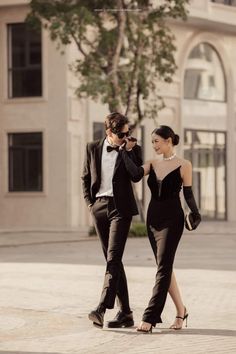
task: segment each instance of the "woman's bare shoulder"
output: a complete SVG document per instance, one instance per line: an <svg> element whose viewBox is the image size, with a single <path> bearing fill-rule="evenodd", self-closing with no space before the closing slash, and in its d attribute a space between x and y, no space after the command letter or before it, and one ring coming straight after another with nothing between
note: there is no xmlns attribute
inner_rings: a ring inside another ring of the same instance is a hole
<svg viewBox="0 0 236 354"><path fill-rule="evenodd" d="M179 162L182 167L187 168L192 166L192 165L191 161L183 158L178 157Z"/></svg>
<svg viewBox="0 0 236 354"><path fill-rule="evenodd" d="M180 160L180 163L182 174L189 173L190 173L192 169L192 165L191 161L188 160L183 158L178 159Z"/></svg>

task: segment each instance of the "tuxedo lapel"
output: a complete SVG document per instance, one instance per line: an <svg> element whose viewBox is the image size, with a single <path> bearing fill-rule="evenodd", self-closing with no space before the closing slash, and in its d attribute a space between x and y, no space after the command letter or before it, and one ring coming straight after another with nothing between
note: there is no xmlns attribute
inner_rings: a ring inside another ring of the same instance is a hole
<svg viewBox="0 0 236 354"><path fill-rule="evenodd" d="M120 151L119 151L116 162L113 175L114 176L122 160L122 157Z"/></svg>

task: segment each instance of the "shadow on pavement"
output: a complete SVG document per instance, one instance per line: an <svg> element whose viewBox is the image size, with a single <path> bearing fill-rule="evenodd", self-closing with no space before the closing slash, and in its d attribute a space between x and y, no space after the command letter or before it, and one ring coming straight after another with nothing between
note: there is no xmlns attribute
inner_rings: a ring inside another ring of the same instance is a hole
<svg viewBox="0 0 236 354"><path fill-rule="evenodd" d="M180 333L184 335L195 335L214 336L231 337L235 337L236 335L236 330L220 329L212 329L206 328L208 329L189 329L180 331L162 330L161 331L162 334L170 334L178 335L178 333Z"/></svg>
<svg viewBox="0 0 236 354"><path fill-rule="evenodd" d="M129 335L160 335L164 334L179 335L195 335L214 336L231 337L235 337L236 335L236 330L218 329L190 329L178 331L174 331L169 329L154 329L152 333L139 333L134 329L133 331L120 329L114 330L110 329L106 331L117 333L121 333Z"/></svg>

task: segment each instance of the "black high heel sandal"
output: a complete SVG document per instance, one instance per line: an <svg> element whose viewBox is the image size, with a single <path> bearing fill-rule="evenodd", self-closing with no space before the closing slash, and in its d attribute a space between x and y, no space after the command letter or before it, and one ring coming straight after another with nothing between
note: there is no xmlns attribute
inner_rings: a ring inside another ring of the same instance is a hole
<svg viewBox="0 0 236 354"><path fill-rule="evenodd" d="M185 306L184 309L184 316L182 317L180 316L176 316L177 319L182 319L184 324L185 319L186 321L185 327L187 327L187 321L189 314L188 315L187 310ZM181 327L178 327L175 325L170 326L170 329L178 330L182 329L183 323Z"/></svg>

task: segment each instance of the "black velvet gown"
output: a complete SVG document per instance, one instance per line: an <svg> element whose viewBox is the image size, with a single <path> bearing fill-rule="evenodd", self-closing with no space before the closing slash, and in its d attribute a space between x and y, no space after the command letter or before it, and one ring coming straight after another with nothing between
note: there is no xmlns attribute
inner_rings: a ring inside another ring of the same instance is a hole
<svg viewBox="0 0 236 354"><path fill-rule="evenodd" d="M147 227L149 239L157 262L157 270L155 284L153 290L152 296L146 309L143 316L143 321L150 323L154 326L158 323L162 322L161 316L165 303L170 283L174 260L177 247L183 232L184 222L184 215L179 195L182 185L182 180L179 166L166 175L163 180L159 180L151 165L150 173L148 179L148 183L151 193L151 198L148 209L147 216Z"/></svg>

